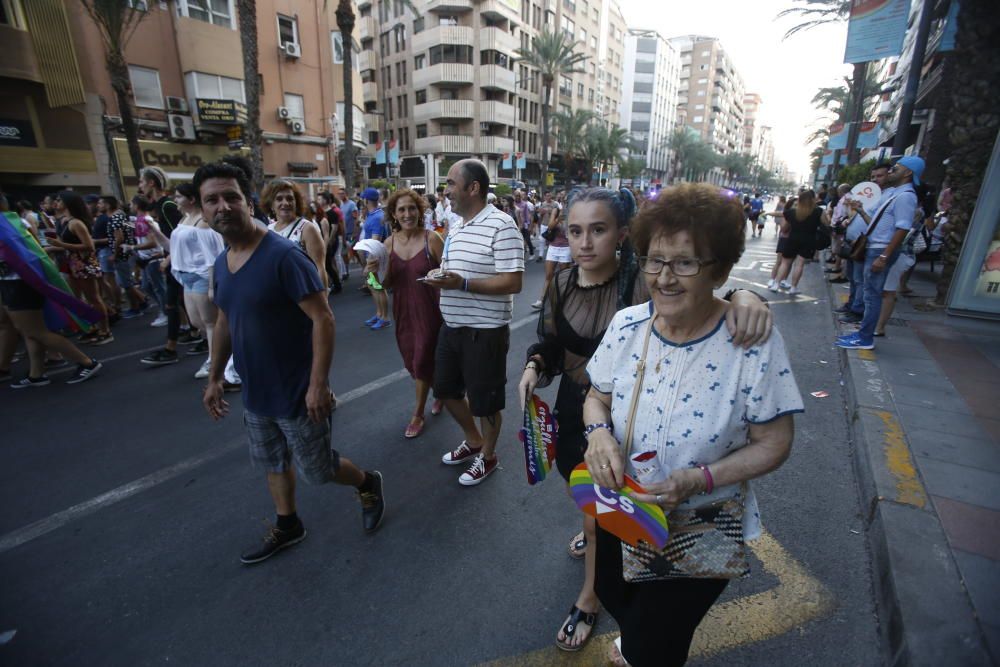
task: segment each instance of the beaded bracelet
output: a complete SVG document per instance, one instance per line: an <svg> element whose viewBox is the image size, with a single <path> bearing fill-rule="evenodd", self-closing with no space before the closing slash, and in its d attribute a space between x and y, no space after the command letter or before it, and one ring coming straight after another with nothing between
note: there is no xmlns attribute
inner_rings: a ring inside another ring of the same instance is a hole
<svg viewBox="0 0 1000 667"><path fill-rule="evenodd" d="M601 429L606 429L609 431L613 430L610 424L604 423L594 423L586 426L584 430L584 434L585 438L595 431Z"/></svg>

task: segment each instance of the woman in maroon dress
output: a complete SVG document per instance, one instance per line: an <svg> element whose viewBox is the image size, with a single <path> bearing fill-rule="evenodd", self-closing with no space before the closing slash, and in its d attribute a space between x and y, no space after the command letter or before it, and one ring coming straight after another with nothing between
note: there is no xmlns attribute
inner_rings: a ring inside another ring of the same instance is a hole
<svg viewBox="0 0 1000 667"><path fill-rule="evenodd" d="M396 340L406 368L414 379L416 387L416 404L414 412L404 434L406 438L415 438L422 432L424 425L424 410L433 381L434 359L438 333L442 325L438 290L420 281L431 270L439 267L443 251L443 240L436 232L426 230L423 224L426 202L418 193L408 189L395 191L388 199L385 212L393 232L385 242L389 263L383 285L392 291L392 310L396 325ZM435 400L431 413L437 416L441 411L441 406ZM377 265L366 267L366 271L377 271Z"/></svg>

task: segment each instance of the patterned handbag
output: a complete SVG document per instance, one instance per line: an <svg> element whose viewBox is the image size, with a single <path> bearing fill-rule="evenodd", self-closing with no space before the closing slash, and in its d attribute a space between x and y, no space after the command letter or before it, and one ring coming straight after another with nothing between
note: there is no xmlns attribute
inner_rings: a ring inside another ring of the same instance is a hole
<svg viewBox="0 0 1000 667"><path fill-rule="evenodd" d="M670 534L667 545L661 550L641 541L636 548L622 541L623 579L628 582L641 582L677 578L735 579L749 573L747 550L743 536L743 520L747 487L744 481L736 498L727 499L693 509L676 509L667 516ZM626 461L628 460L632 443L633 425L644 378L646 352L655 317L652 317L645 336L643 355L639 362L623 447Z"/></svg>

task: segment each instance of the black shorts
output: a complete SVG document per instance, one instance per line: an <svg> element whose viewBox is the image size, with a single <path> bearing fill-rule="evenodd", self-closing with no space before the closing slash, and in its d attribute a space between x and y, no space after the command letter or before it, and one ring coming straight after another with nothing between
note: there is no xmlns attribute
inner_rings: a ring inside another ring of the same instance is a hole
<svg viewBox="0 0 1000 667"><path fill-rule="evenodd" d="M789 239L788 237L779 237L776 249L776 253L783 255L787 247L788 247Z"/></svg>
<svg viewBox="0 0 1000 667"><path fill-rule="evenodd" d="M791 259L797 256L807 259L811 259L814 255L816 251L814 245L810 240L792 237L788 237L785 248L781 252L782 256L787 259Z"/></svg>
<svg viewBox="0 0 1000 667"><path fill-rule="evenodd" d="M752 212L749 214L749 218L754 224L758 224L762 225L764 223L760 220L761 212Z"/></svg>
<svg viewBox="0 0 1000 667"><path fill-rule="evenodd" d="M436 399L462 399L467 393L472 416L489 417L501 411L505 408L506 363L510 334L508 325L499 328L479 329L466 327L456 328L442 325L436 348L433 392Z"/></svg>
<svg viewBox="0 0 1000 667"><path fill-rule="evenodd" d="M42 310L46 298L23 280L0 280L0 298L4 307L11 311Z"/></svg>

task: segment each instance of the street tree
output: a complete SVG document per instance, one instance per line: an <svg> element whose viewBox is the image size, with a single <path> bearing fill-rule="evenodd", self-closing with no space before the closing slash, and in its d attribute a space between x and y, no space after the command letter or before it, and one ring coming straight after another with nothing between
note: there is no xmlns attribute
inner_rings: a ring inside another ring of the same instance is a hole
<svg viewBox="0 0 1000 667"><path fill-rule="evenodd" d="M671 151L671 180L681 177L688 161L694 153L697 146L700 142L700 138L696 131L685 125L680 125L668 136L665 142L665 147Z"/></svg>
<svg viewBox="0 0 1000 667"><path fill-rule="evenodd" d="M984 179L994 145L1000 131L1000 22L996 18L996 0L962 0L958 17L954 51L946 61L942 79L945 89L940 96L945 101L937 116L943 118L952 148L945 177L953 195L949 218L949 231L945 239L942 253L944 267L937 286L936 305L944 305Z"/></svg>
<svg viewBox="0 0 1000 667"><path fill-rule="evenodd" d="M247 112L247 120L244 129L244 141L250 150L250 161L252 169L252 188L258 192L263 186L264 174L262 152L262 133L260 125L260 81L258 63L257 19L256 10L256 0L238 0L237 5L244 78L244 88Z"/></svg>
<svg viewBox="0 0 1000 667"><path fill-rule="evenodd" d="M569 113L561 112L554 113L552 118L557 144L564 158L568 172L573 173L569 163L576 161L581 155L590 125L596 116L592 111L581 109L576 109ZM589 167L585 174L589 178Z"/></svg>
<svg viewBox="0 0 1000 667"><path fill-rule="evenodd" d="M119 0L79 0L87 13L98 29L105 51L105 63L118 108L121 121L120 129L124 133L134 174L136 178L144 165L139 144L138 129L133 109L132 87L124 51L139 25L147 15L147 10L139 8L139 3L126 3Z"/></svg>
<svg viewBox="0 0 1000 667"><path fill-rule="evenodd" d="M354 96L353 79L354 39L353 35L356 22L352 0L338 0L335 12L336 22L340 34L343 53L342 64L342 79L344 95L344 146L339 158L340 167L344 178L345 188L349 191L354 191L357 161L354 143ZM411 0L400 0L403 8L410 11L414 19L421 17L419 12ZM324 6L326 8L328 0L324 0ZM337 131L334 127L334 137Z"/></svg>
<svg viewBox="0 0 1000 667"><path fill-rule="evenodd" d="M548 173L551 121L551 101L554 83L562 76L585 72L581 65L588 59L586 55L577 51L579 43L562 30L553 33L546 29L531 41L531 48L519 48L515 54L527 66L538 70L542 79L542 144L541 169L543 186Z"/></svg>

